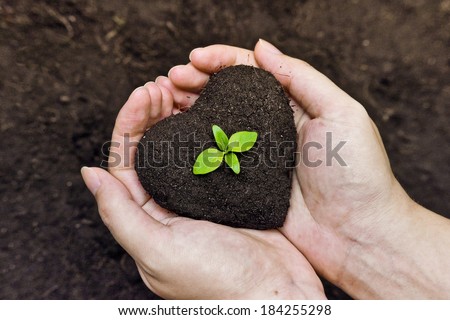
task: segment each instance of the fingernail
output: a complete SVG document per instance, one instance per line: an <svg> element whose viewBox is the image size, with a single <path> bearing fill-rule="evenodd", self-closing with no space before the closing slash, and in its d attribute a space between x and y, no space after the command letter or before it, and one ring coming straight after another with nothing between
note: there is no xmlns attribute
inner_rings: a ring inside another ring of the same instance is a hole
<svg viewBox="0 0 450 320"><path fill-rule="evenodd" d="M91 168L84 166L81 170L81 174L86 185L92 194L95 196L96 193L101 184L100 180L96 172Z"/></svg>
<svg viewBox="0 0 450 320"><path fill-rule="evenodd" d="M193 55L195 51L198 51L202 49L201 46L200 48L196 48L191 51L189 55L189 59L191 62L192 58L192 54Z"/></svg>
<svg viewBox="0 0 450 320"><path fill-rule="evenodd" d="M273 45L270 43L262 39L259 39L259 42L264 49L274 54L282 54L282 52Z"/></svg>

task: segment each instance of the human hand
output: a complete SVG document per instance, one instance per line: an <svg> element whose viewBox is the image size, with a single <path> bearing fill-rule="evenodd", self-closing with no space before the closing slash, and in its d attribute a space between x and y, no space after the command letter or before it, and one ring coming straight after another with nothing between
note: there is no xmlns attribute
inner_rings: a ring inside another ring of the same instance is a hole
<svg viewBox="0 0 450 320"><path fill-rule="evenodd" d="M134 91L118 115L112 137L109 164L109 173L99 168L82 168L82 174L86 184L96 198L101 217L117 241L135 260L142 279L152 291L164 298L191 299L243 299L247 298L268 299L274 298L307 299L325 299L321 282L311 266L300 252L277 230L260 231L243 229L237 229L208 222L179 217L158 206L142 187L134 169L134 162L137 144L147 128L161 119L179 111L174 106L172 93L164 87L151 82Z"/></svg>
<svg viewBox="0 0 450 320"><path fill-rule="evenodd" d="M217 45L196 49L190 55L191 62L187 65L174 67L168 77L159 77L156 82L171 91L177 104L184 106L193 103L185 97L195 97L208 80L210 74L224 67L239 64L250 64L270 71L288 91L294 104L294 117L298 134L298 163L295 172L291 194L291 207L281 232L307 257L317 271L350 294L358 298L397 297L401 295L383 282L374 287L363 282L362 276L369 281L391 268L394 262L382 270L367 265L376 261L368 262L376 256L389 260L389 254L396 251L390 246L397 241L399 232L410 230L411 219L406 216L415 205L400 186L393 175L378 130L363 107L334 84L330 80L303 61L286 56L264 40L256 45L254 52L229 46ZM332 157L335 146L334 159Z"/></svg>

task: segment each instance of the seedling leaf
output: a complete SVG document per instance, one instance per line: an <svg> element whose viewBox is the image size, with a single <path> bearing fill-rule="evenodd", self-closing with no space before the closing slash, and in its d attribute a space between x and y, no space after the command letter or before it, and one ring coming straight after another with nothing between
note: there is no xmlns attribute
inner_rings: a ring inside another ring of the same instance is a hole
<svg viewBox="0 0 450 320"><path fill-rule="evenodd" d="M223 160L224 154L223 152L214 148L208 148L200 153L195 162L193 169L193 173L197 175L202 174L206 174L211 172L215 170L219 167Z"/></svg>
<svg viewBox="0 0 450 320"><path fill-rule="evenodd" d="M235 174L239 174L240 172L240 166L239 161L235 153L231 152L225 154L225 161L228 166L233 170Z"/></svg>
<svg viewBox="0 0 450 320"><path fill-rule="evenodd" d="M256 141L258 136L257 132L242 131L234 133L231 137L230 137L228 145L227 151L236 152L244 152L250 150L253 146Z"/></svg>
<svg viewBox="0 0 450 320"><path fill-rule="evenodd" d="M213 125L212 128L214 136L216 143L220 150L225 151L226 151L227 147L229 141L227 136L223 130L218 126L217 125Z"/></svg>

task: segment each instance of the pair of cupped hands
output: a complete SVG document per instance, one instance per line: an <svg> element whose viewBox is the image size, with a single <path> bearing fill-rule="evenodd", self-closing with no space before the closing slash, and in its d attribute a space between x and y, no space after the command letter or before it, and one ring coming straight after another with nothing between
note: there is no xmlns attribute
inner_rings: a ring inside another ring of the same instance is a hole
<svg viewBox="0 0 450 320"><path fill-rule="evenodd" d="M180 106L191 106L211 74L227 66L246 64L262 68L272 73L285 88L293 102L294 118L298 135L298 152L307 142L316 142L326 146L326 132L331 132L333 141L347 141L339 153L346 166L335 163L326 166L326 148L309 149L308 156L310 161L322 160L322 166L309 167L301 160L293 173L290 206L284 226L276 230L263 231L233 228L209 222L180 217L160 207L141 186L134 168L135 147L131 148L131 160L109 168L109 172L98 168L82 168L82 174L86 184L97 200L100 215L116 240L134 259L144 283L154 292L165 299L326 299L319 274L357 298L383 297L383 288L368 290L361 277L372 277L364 274L360 256L369 256L387 235L394 232L392 224L414 205L393 176L382 141L376 127L363 107L322 74L305 62L285 55L268 42L260 40L253 51L224 45L215 45L192 50L189 64L172 67L167 77L162 76L134 90L118 115L113 132L111 151L125 159L124 136L129 135L131 142L137 144L147 129L160 120L180 111Z"/></svg>

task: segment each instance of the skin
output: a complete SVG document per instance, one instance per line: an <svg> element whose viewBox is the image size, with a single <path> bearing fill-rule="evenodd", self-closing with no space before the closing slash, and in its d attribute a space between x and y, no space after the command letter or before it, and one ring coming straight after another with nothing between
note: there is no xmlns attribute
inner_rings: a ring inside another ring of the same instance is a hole
<svg viewBox="0 0 450 320"><path fill-rule="evenodd" d="M321 299L325 298L321 282L312 267L301 253L277 230L261 231L231 228L205 221L200 221L178 217L157 205L154 201L143 189L137 177L134 167L135 146L129 151L124 149L125 134L129 134L130 142L138 142L147 128L161 119L177 111L174 107L172 94L163 87L151 82L134 91L118 115L112 137L112 153L119 154L124 159L127 152L131 155L130 162L109 167L109 173L99 168L82 168L82 174L86 184L96 198L101 217L115 238L135 260L143 280L150 289L160 296L169 299Z"/></svg>
<svg viewBox="0 0 450 320"><path fill-rule="evenodd" d="M199 48L191 52L189 64L172 68L167 77L158 77L154 83L149 83L134 92L119 114L113 134L113 141L121 142L125 133L130 133L132 141L137 142L147 127L167 116L192 105L211 74L226 66L245 64L261 67L273 73L291 96L298 135L299 158L307 161L300 161L293 178L290 209L283 229L267 231L234 229L206 222L177 217L158 207L141 187L132 165L110 168L110 174L98 168L83 168L82 173L88 187L96 197L102 218L116 239L136 261L142 277L149 288L164 298L324 298L323 289L315 271L356 298L450 298L450 279L444 276L450 269L450 221L427 210L411 200L394 177L378 130L362 106L306 62L286 56L270 44L260 39L253 51L222 45ZM326 148L306 148L311 142L326 146L326 132L332 132L333 147L340 141L347 141L338 153L347 165L341 165L335 160L326 165ZM322 165L313 167L307 162L322 160ZM115 152L123 155L122 142Z"/></svg>

